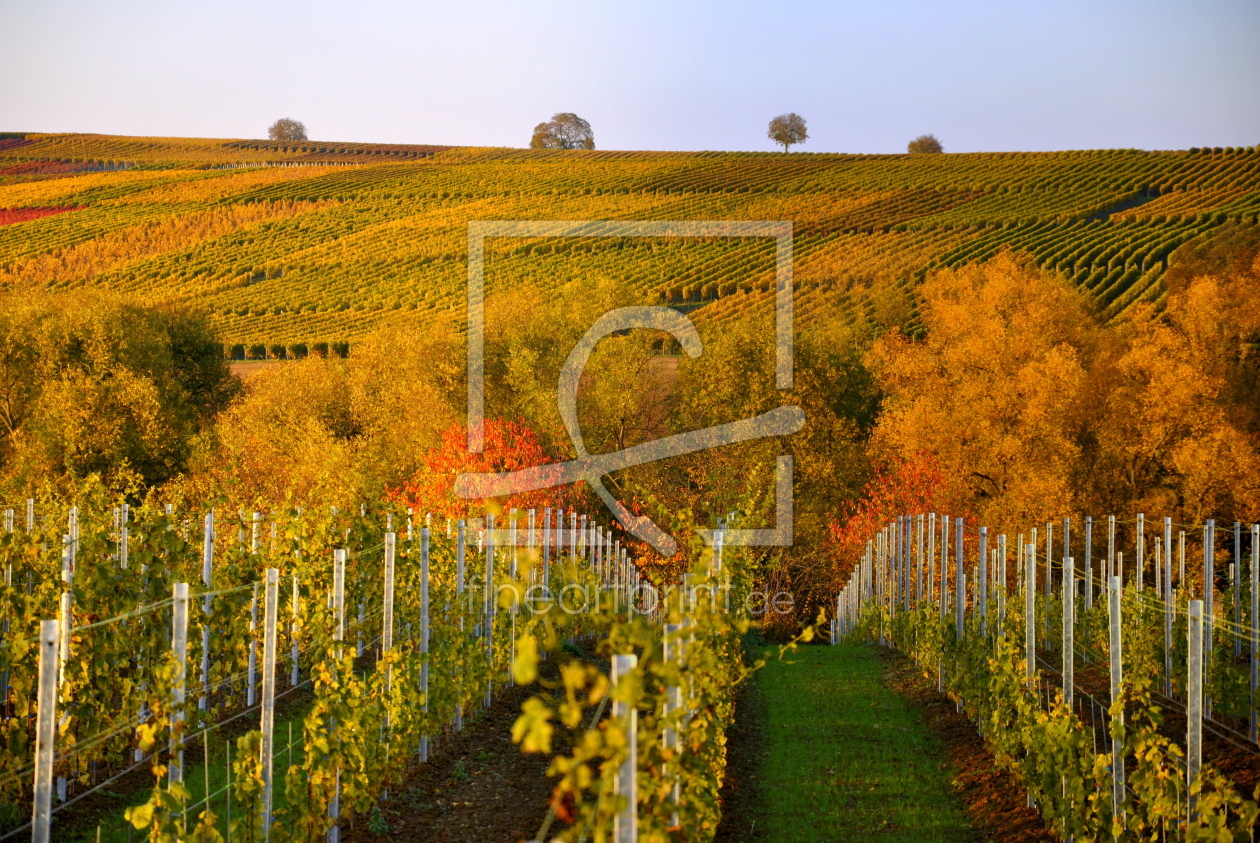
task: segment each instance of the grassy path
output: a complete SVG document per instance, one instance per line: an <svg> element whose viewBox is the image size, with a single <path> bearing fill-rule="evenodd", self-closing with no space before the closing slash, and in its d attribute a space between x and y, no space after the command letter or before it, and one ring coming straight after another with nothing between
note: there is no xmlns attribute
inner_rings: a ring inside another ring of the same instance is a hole
<svg viewBox="0 0 1260 843"><path fill-rule="evenodd" d="M950 784L950 770L941 745L916 712L881 681L885 666L870 648L845 646L811 646L771 662L758 675L763 714L763 728L760 807L756 838L781 843L804 841L964 841L977 838Z"/></svg>

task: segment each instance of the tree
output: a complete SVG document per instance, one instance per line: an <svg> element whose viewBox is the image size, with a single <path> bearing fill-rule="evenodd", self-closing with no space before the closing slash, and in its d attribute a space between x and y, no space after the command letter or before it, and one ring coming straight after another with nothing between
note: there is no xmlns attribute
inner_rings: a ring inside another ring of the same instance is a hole
<svg viewBox="0 0 1260 843"><path fill-rule="evenodd" d="M784 147L785 154L791 145L803 143L808 137L805 119L794 113L788 113L777 116L770 121L768 129L768 137Z"/></svg>
<svg viewBox="0 0 1260 843"><path fill-rule="evenodd" d="M872 438L873 452L913 463L925 453L938 465L946 485L968 489L971 510L992 528L1017 528L1076 510L1082 494L1079 473L1084 428L1095 418L1099 404L1092 372L1104 344L1083 294L1023 259L1005 252L986 263L937 272L920 286L926 339L915 342L894 331L882 336L867 357L880 388L888 395Z"/></svg>
<svg viewBox="0 0 1260 843"><path fill-rule="evenodd" d="M582 149L591 150L595 149L592 130L589 123L574 113L556 113L549 122L541 123L536 126L530 143L530 148L539 149Z"/></svg>
<svg viewBox="0 0 1260 843"><path fill-rule="evenodd" d="M222 347L203 316L174 310L139 307L96 291L55 295L31 291L0 298L0 493L25 496L43 485L59 486L97 475L110 491L137 494L182 472L195 434L207 428L238 392L240 382L231 375Z"/></svg>
<svg viewBox="0 0 1260 843"><path fill-rule="evenodd" d="M932 153L943 153L943 148L941 143L933 134L927 134L917 137L908 144L907 151L909 154Z"/></svg>
<svg viewBox="0 0 1260 843"><path fill-rule="evenodd" d="M308 137L304 124L299 121L288 118L281 118L271 125L268 132L269 139L279 141L307 141Z"/></svg>

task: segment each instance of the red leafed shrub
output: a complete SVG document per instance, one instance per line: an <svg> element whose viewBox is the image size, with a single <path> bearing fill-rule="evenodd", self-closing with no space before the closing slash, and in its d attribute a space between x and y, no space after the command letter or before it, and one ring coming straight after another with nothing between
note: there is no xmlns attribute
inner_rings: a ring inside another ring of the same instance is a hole
<svg viewBox="0 0 1260 843"><path fill-rule="evenodd" d="M63 207L27 208L11 209L0 209L0 225L23 222L70 211L78 210L80 206L66 206Z"/></svg>
<svg viewBox="0 0 1260 843"><path fill-rule="evenodd" d="M920 452L911 458L893 462L879 469L867 485L861 498L853 502L831 527L833 557L838 564L837 574L843 580L861 558L868 541L899 516L935 513L964 518L964 528L968 533L975 532L974 515L963 490L957 488L947 480L935 458L928 452Z"/></svg>
<svg viewBox="0 0 1260 843"><path fill-rule="evenodd" d="M444 432L441 445L429 453L423 469L410 481L394 492L394 500L419 512L429 512L439 516L458 518L496 508L526 510L572 506L582 494L571 486L546 488L493 499L463 499L456 497L454 489L457 477L462 473L504 472L547 465L556 462L543 448L533 430L522 420L487 419L484 426L484 451L478 455L467 451L467 427L455 424Z"/></svg>

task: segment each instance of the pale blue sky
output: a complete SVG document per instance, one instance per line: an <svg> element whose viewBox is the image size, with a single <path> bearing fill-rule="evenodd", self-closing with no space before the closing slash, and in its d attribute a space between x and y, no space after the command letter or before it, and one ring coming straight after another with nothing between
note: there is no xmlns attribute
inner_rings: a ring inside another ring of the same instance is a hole
<svg viewBox="0 0 1260 843"><path fill-rule="evenodd" d="M1255 0L1032 2L726 2L545 3L227 0L0 0L0 131L79 131L138 135L261 137L275 117L291 116L305 122L313 139L326 140L525 146L533 126L559 111L575 111L592 123L599 149L772 149L765 126L773 115L795 110L809 121L807 151L898 152L918 133L935 132L949 151L1230 146L1260 144L1260 3Z"/></svg>

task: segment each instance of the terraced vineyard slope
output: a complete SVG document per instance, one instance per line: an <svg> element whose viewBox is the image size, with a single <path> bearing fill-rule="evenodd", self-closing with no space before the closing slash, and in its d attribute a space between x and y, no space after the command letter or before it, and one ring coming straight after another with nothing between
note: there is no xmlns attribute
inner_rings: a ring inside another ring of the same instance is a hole
<svg viewBox="0 0 1260 843"><path fill-rule="evenodd" d="M1103 318L1114 318L1135 302L1162 300L1165 274L1177 248L1230 221L1255 222L1260 212L1260 150L1253 148L916 155L619 152L488 149L343 143L142 138L0 133L0 288L103 288L151 300L189 301L209 310L228 344L277 346L355 340L390 322L461 329L467 262L467 224L474 220L789 220L793 222L797 324L839 319L859 331L892 324L917 329L915 285L931 269L985 259L1008 245L1093 293ZM774 287L772 244L755 240L604 238L502 238L488 241L486 276L490 291L528 282L552 291L605 278L627 286L645 301L689 305L699 321L724 320L757 310Z"/></svg>

